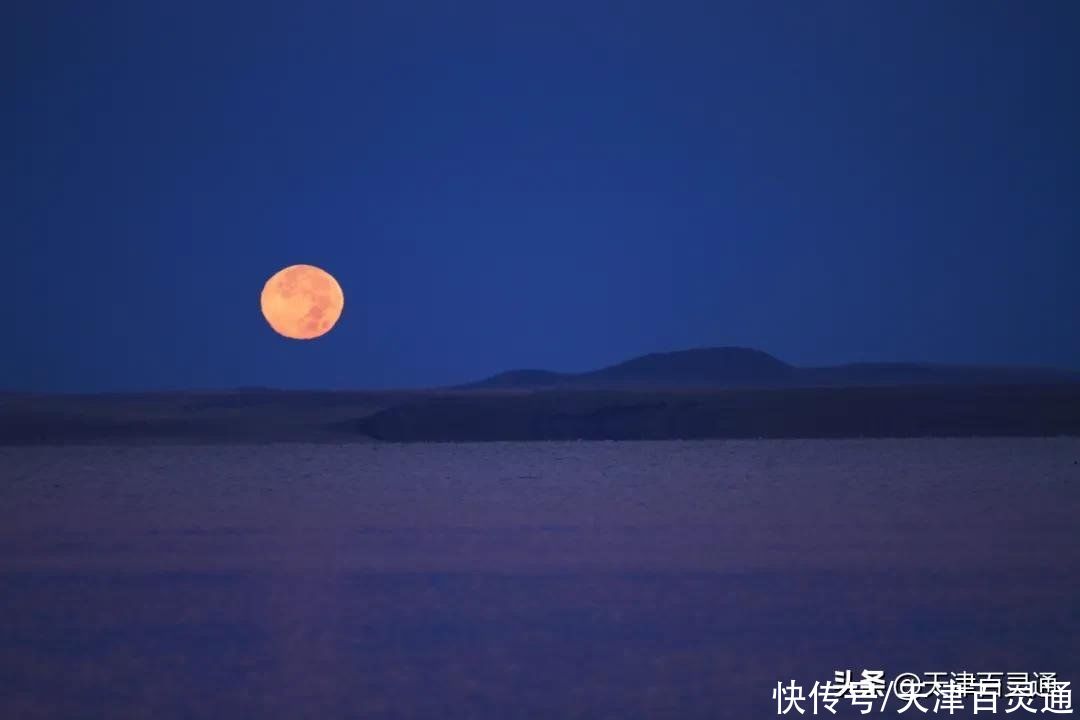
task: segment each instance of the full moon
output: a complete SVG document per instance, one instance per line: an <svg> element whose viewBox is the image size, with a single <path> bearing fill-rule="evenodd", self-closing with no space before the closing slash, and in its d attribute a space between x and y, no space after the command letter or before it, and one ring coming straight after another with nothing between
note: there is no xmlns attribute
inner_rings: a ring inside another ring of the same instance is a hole
<svg viewBox="0 0 1080 720"><path fill-rule="evenodd" d="M308 340L320 337L331 330L340 317L344 302L343 291L335 278L323 269L311 265L299 264L284 268L269 278L263 288L260 301L262 313L272 329L281 335L293 339Z"/></svg>

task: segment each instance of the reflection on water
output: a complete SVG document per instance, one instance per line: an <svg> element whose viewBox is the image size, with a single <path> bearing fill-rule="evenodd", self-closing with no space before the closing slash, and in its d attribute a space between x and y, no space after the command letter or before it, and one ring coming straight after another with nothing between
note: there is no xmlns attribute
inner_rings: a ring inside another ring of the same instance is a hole
<svg viewBox="0 0 1080 720"><path fill-rule="evenodd" d="M0 717L316 718L695 718L775 716L771 690L778 679L823 680L840 668L923 672L945 670L1050 670L1076 682L1080 652L1080 565L1072 526L1078 518L1076 440L1025 441L600 444L331 449L326 456L308 447L4 450L18 477L2 489L5 526L0 542ZM295 490L303 471L311 478L308 496Z"/></svg>
<svg viewBox="0 0 1080 720"><path fill-rule="evenodd" d="M12 717L113 717L124 714L162 718L243 716L278 717L715 717L731 711L761 717L770 711L770 686L778 678L826 679L836 668L882 667L893 672L950 668L1049 668L1075 672L1077 578L969 573L862 574L762 572L737 574L579 574L551 575L367 573L340 576L216 574L9 574L2 578L7 620L0 636L4 687L16 689L5 699Z"/></svg>

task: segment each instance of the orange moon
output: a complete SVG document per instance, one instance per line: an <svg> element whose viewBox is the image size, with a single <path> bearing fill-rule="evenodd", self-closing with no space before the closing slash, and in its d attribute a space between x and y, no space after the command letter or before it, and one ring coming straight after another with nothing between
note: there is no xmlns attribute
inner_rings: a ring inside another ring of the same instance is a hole
<svg viewBox="0 0 1080 720"><path fill-rule="evenodd" d="M282 336L293 339L308 340L320 337L332 329L341 315L344 303L343 291L334 277L323 269L311 265L299 264L284 268L269 278L263 288L260 300L262 313L271 328Z"/></svg>

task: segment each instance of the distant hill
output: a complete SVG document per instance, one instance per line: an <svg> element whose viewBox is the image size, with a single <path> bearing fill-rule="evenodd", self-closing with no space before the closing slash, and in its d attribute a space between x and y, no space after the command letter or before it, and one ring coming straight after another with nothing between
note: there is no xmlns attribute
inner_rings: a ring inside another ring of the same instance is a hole
<svg viewBox="0 0 1080 720"><path fill-rule="evenodd" d="M560 373L539 369L509 371L467 387L401 391L292 391L250 387L226 391L192 391L79 395L0 394L0 445L255 444L275 442L468 441L608 439L635 440L743 438L1043 436L1080 436L1080 373L1036 368L877 363L811 368L795 367L759 350L727 347L652 354L584 373Z"/></svg>
<svg viewBox="0 0 1080 720"><path fill-rule="evenodd" d="M648 354L600 369L579 373L561 373L538 369L512 370L461 387L465 389L624 389L785 387L921 385L938 385L1051 384L1080 382L1080 372L1050 368L998 366L975 366L905 363L860 363L822 367L799 367L788 364L763 351L738 347L717 347Z"/></svg>

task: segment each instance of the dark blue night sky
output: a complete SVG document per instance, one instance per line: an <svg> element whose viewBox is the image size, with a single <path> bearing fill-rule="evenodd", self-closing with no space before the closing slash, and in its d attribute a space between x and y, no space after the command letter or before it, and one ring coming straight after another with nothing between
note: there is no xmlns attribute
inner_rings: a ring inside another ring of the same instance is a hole
<svg viewBox="0 0 1080 720"><path fill-rule="evenodd" d="M3 215L5 341L0 359L0 389L49 391L234 387L392 387L463 382L514 366L582 370L646 352L709 345L752 345L799 365L878 359L1080 365L1080 2L490 2L21 2L5 3L2 19L10 37L4 130L11 144ZM257 304L263 281L281 266L304 262L335 273L346 292L346 311L334 332L311 344L283 340L266 327Z"/></svg>

